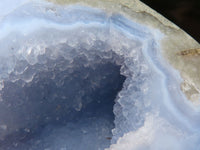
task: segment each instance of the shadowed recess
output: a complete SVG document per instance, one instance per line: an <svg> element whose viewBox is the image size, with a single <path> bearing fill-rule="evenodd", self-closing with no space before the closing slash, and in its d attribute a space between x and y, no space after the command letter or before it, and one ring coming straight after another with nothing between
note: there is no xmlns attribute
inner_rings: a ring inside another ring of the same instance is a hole
<svg viewBox="0 0 200 150"><path fill-rule="evenodd" d="M1 149L7 150L8 149L28 149L32 146L35 149L45 148L45 142L37 143L38 139L40 141L43 133L48 137L46 130L49 130L48 134L61 128L65 128L74 132L70 138L77 138L78 143L80 137L86 134L90 134L90 138L87 140L93 140L95 137L97 141L104 142L103 147L110 144L110 139L112 136L111 131L114 127L114 118L113 109L114 101L118 92L122 89L123 82L125 81L125 77L120 74L120 66L114 63L113 59L104 59L97 55L93 57L97 58L90 62L85 55L75 56L72 63L66 60L66 59L60 56L56 60L46 59L46 64L44 65L38 63L34 65L28 65L28 71L23 73L25 74L34 70L40 70L35 73L32 79L32 81L27 83L21 80L15 82L7 81L4 83L4 87L1 92L2 97L4 100L1 109L6 108L11 109L13 113L17 112L17 119L14 123L21 127L17 129L13 132L7 135L4 139L0 141ZM78 130L85 126L86 123L89 129L81 130ZM7 124L12 124L12 120L8 120ZM21 63L26 64L26 62L18 62L19 66ZM71 147L69 142L66 145ZM89 145L95 149L95 146ZM2 118L7 116L1 115ZM44 55L39 57L45 57L45 53ZM16 99L13 101L13 96ZM93 129L96 132L92 133ZM67 131L64 132L68 135ZM105 122L99 122L100 120ZM80 144L84 145L84 142Z"/></svg>

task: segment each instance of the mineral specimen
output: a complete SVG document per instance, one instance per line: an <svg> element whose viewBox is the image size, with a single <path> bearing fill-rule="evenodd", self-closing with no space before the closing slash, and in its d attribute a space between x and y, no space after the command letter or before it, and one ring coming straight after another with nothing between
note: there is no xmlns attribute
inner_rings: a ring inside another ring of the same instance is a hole
<svg viewBox="0 0 200 150"><path fill-rule="evenodd" d="M183 50L177 39L184 38L188 40L186 46L198 44L185 33L142 4L138 1L113 3L112 1L84 1L71 5L65 5L43 1L29 1L23 0L14 2L3 0L0 5L1 12L0 21L0 150L100 150L104 149L113 150L134 150L196 150L200 148L199 142L200 138L200 119L199 108L186 98L180 87L182 79L178 72L173 67L180 69L181 55L176 55L178 47ZM66 4L72 4L74 1L66 1ZM173 56L177 58L177 63L175 63ZM58 1L63 4L65 1Z"/></svg>

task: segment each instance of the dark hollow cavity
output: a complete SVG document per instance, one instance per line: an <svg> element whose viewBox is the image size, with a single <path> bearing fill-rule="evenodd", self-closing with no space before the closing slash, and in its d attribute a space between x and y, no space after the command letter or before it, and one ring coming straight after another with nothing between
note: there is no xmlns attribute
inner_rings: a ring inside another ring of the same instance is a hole
<svg viewBox="0 0 200 150"><path fill-rule="evenodd" d="M1 111L0 116L7 128L4 131L0 129L0 133L3 135L0 139L0 150L26 150L31 149L36 150L48 149L48 143L55 142L51 135L64 130L63 134L57 134L62 136L65 141L62 146L71 150L81 148L74 144L82 145L82 150L86 149L90 149L94 150L99 148L103 149L109 146L112 135L111 131L114 127L114 120L113 107L117 94L122 88L125 78L126 77L120 74L120 67L122 66L116 64L113 58L122 59L112 52L112 58L104 58L94 53L93 59L89 61L88 56L83 54L76 56L72 62L60 56L53 60L54 59L45 58L45 64L36 63L35 65L31 65L24 61L19 61L18 65L24 64L28 69L23 73L21 78L26 78L27 75L33 74L34 76L30 82L25 82L21 79L16 80L15 82L8 80L4 82L4 87L0 92L1 96L3 100L0 106ZM88 138L87 140L80 140L79 137ZM70 130L70 137L65 137L68 133ZM10 79L15 77L11 72ZM106 55L106 51L102 55ZM44 55L39 57L45 57L45 53ZM54 149L58 149L54 145Z"/></svg>

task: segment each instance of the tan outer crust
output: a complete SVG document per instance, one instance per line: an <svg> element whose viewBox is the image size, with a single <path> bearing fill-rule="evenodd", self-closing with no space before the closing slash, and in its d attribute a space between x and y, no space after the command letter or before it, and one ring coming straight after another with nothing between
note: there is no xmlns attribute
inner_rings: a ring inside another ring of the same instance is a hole
<svg viewBox="0 0 200 150"><path fill-rule="evenodd" d="M165 35L161 42L161 52L164 58L166 58L171 65L179 71L184 81L181 86L182 91L186 94L187 98L191 100L196 104L199 104L200 98L200 55L176 55L182 51L190 49L199 49L200 47L199 43L197 42L190 36L182 30L177 26L165 18L155 11L138 0L47 0L49 1L64 5L75 4L80 4L100 8L104 10L109 13L120 13L124 15L132 20L143 24L153 28L158 29Z"/></svg>

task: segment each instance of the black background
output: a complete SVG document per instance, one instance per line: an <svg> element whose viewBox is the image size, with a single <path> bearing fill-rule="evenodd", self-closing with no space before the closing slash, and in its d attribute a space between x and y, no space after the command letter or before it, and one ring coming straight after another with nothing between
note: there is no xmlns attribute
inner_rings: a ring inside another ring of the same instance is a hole
<svg viewBox="0 0 200 150"><path fill-rule="evenodd" d="M189 34L200 43L200 0L140 0L161 14L173 22L188 33Z"/></svg>

